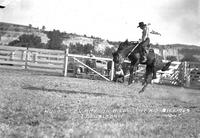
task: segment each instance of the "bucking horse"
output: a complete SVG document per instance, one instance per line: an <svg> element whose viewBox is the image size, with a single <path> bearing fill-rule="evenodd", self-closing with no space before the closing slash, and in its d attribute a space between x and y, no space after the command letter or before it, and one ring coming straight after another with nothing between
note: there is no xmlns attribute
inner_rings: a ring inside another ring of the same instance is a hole
<svg viewBox="0 0 200 138"><path fill-rule="evenodd" d="M127 57L130 61L131 63L129 68L130 76L128 82L129 86L131 84L136 71L139 64L143 64L146 65L146 70L144 76L144 80L142 83L143 87L139 92L139 93L143 92L149 83L151 83L152 79L152 74L157 72L159 70L165 71L168 70L171 63L172 62L166 62L168 63L163 62L163 57L155 53L153 49L149 47L147 48L148 50L147 57L147 61L144 63L142 63L142 59L140 43L138 42L129 42L127 39L125 42L121 42L119 45L118 49L113 54L113 60L115 64L115 70L118 70L119 66L124 62Z"/></svg>

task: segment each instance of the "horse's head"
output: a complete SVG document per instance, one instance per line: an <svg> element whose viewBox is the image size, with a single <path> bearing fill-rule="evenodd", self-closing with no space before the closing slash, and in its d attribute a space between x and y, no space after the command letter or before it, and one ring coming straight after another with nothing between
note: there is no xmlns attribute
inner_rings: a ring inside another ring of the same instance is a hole
<svg viewBox="0 0 200 138"><path fill-rule="evenodd" d="M130 43L128 40L129 39L125 40L125 41L120 43L119 46L118 50L122 50L131 44Z"/></svg>

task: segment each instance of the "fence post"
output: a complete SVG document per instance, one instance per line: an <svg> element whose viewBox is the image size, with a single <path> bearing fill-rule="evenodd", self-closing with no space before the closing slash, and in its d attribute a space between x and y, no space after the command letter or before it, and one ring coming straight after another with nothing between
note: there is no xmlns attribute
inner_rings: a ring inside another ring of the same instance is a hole
<svg viewBox="0 0 200 138"><path fill-rule="evenodd" d="M66 47L64 57L64 72L63 70L64 73L63 74L65 78L67 75L67 69L68 61L68 57L69 49L67 45Z"/></svg>
<svg viewBox="0 0 200 138"><path fill-rule="evenodd" d="M14 61L14 56L15 52L11 52L10 57L11 62L13 59Z"/></svg>
<svg viewBox="0 0 200 138"><path fill-rule="evenodd" d="M28 67L28 46L26 50L25 65L25 71Z"/></svg>
<svg viewBox="0 0 200 138"><path fill-rule="evenodd" d="M186 81L185 82L185 86L188 87L190 87L190 71L187 70L189 70L188 63L186 62L184 62L184 72L185 76L184 74Z"/></svg>
<svg viewBox="0 0 200 138"><path fill-rule="evenodd" d="M163 58L164 58L164 54L163 47L160 47L159 50L160 53Z"/></svg>
<svg viewBox="0 0 200 138"><path fill-rule="evenodd" d="M21 60L25 61L26 57L26 50L24 50L23 52L22 50Z"/></svg>
<svg viewBox="0 0 200 138"><path fill-rule="evenodd" d="M36 53L38 52L34 53L33 58L34 63L37 62L38 53Z"/></svg>
<svg viewBox="0 0 200 138"><path fill-rule="evenodd" d="M114 77L114 61L112 61L111 69L110 80L112 81Z"/></svg>

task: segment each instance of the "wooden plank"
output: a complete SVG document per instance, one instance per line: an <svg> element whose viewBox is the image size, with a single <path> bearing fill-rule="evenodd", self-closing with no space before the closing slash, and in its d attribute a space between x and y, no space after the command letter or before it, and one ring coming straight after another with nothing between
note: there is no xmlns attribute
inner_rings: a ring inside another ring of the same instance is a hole
<svg viewBox="0 0 200 138"><path fill-rule="evenodd" d="M62 75L63 71L62 70L52 69L38 68L34 68L30 67L32 68L28 67L27 69L29 70L36 71L48 72L52 72L59 73Z"/></svg>
<svg viewBox="0 0 200 138"><path fill-rule="evenodd" d="M7 69L17 69L21 70L24 69L24 66L14 66L4 65L0 65L0 68Z"/></svg>
<svg viewBox="0 0 200 138"><path fill-rule="evenodd" d="M47 64L42 64L32 63L28 63L28 66L34 68L41 68L54 69L63 69L63 65L59 65Z"/></svg>
<svg viewBox="0 0 200 138"><path fill-rule="evenodd" d="M1 57L3 58L0 58L0 61L11 62L9 61L16 62L25 62L25 60L14 58L15 59L10 59L10 56L9 58L9 59L8 59L4 57L5 58Z"/></svg>
<svg viewBox="0 0 200 138"><path fill-rule="evenodd" d="M29 49L30 52L36 52L47 53L56 54L54 55L59 54L63 54L64 56L64 50L56 50L44 49L30 48Z"/></svg>
<svg viewBox="0 0 200 138"><path fill-rule="evenodd" d="M68 61L69 55L68 57L69 53L69 49L68 46L65 50L64 60L64 64L63 75L66 76L67 76L68 66Z"/></svg>
<svg viewBox="0 0 200 138"><path fill-rule="evenodd" d="M48 64L46 63L61 65L59 64L64 64L64 60L51 60L41 59L37 59L37 61L35 62L39 63L43 64L41 63L46 64L44 63Z"/></svg>
<svg viewBox="0 0 200 138"><path fill-rule="evenodd" d="M69 54L69 57L84 58L89 59L96 59L101 60L112 61L112 59L108 58L94 57L90 58L92 57L80 55L73 54Z"/></svg>
<svg viewBox="0 0 200 138"><path fill-rule="evenodd" d="M0 64L8 64L12 65L10 64L23 66L26 64L24 62L16 61L6 61L0 60Z"/></svg>
<svg viewBox="0 0 200 138"><path fill-rule="evenodd" d="M111 70L110 75L110 80L113 80L114 76L114 61L112 61L111 68L110 72Z"/></svg>
<svg viewBox="0 0 200 138"><path fill-rule="evenodd" d="M11 51L2 51L1 49L0 54L0 55L4 56L5 55L6 56L11 54L13 52Z"/></svg>
<svg viewBox="0 0 200 138"><path fill-rule="evenodd" d="M4 56L0 55L0 59L10 60L8 59L10 59L10 56Z"/></svg>
<svg viewBox="0 0 200 138"><path fill-rule="evenodd" d="M38 54L37 57L40 58L42 57L47 58L51 58L64 59L64 55L57 55L43 54Z"/></svg>
<svg viewBox="0 0 200 138"><path fill-rule="evenodd" d="M4 50L13 51L19 50L23 51L26 50L26 47L21 47L7 46L0 46L0 50Z"/></svg>

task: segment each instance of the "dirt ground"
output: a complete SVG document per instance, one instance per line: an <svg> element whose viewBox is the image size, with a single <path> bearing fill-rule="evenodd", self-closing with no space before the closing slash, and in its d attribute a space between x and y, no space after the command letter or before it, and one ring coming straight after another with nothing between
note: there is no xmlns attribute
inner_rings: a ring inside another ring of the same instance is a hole
<svg viewBox="0 0 200 138"><path fill-rule="evenodd" d="M154 84L149 86L144 93L138 94L138 92L141 88L141 84L137 83L127 86L127 82L123 84L105 81L65 77L47 73L7 69L0 69L0 137L4 138L76 138L132 138L136 137L157 138L157 137L164 138L187 138L189 137L200 138L200 90L195 90Z"/></svg>

